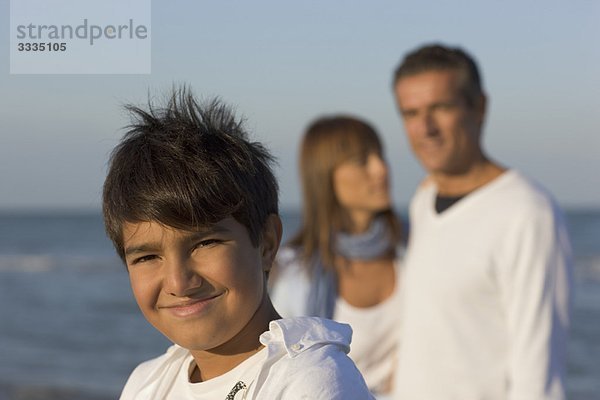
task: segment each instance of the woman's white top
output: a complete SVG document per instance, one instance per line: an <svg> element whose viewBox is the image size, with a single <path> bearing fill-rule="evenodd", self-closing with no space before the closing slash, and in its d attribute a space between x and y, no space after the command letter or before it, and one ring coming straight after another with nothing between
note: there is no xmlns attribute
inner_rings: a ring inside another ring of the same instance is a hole
<svg viewBox="0 0 600 400"><path fill-rule="evenodd" d="M399 345L400 308L401 298L399 289L401 276L400 258L395 261L396 283L393 293L382 302L374 306L363 308L353 307L340 297L337 298L333 319L340 322L348 323L352 328L353 332L351 346L350 357L355 363L362 374L371 392L379 399L390 393L396 361L396 355ZM278 271L270 291L270 296L277 311L284 317L291 317L307 314L307 298L310 291L310 279L297 251L287 247L281 250L277 260ZM402 250L397 252L402 255Z"/></svg>
<svg viewBox="0 0 600 400"><path fill-rule="evenodd" d="M334 313L334 320L349 324L353 330L351 349L349 355L363 375L368 387L375 395L386 394L390 393L396 361L396 354L398 347L400 306L401 302L399 288L399 268L396 266L396 284L393 293L382 302L371 307L362 308L352 306L342 298L338 297Z"/></svg>

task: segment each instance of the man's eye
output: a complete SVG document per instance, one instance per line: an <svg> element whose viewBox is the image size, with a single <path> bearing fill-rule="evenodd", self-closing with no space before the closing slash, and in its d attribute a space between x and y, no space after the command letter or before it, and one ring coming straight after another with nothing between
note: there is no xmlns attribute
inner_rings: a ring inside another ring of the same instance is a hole
<svg viewBox="0 0 600 400"><path fill-rule="evenodd" d="M436 105L435 108L436 109L444 111L450 110L455 107L453 103L440 103Z"/></svg>
<svg viewBox="0 0 600 400"><path fill-rule="evenodd" d="M404 119L407 119L416 117L417 113L415 110L403 110L405 111L401 111L401 114Z"/></svg>

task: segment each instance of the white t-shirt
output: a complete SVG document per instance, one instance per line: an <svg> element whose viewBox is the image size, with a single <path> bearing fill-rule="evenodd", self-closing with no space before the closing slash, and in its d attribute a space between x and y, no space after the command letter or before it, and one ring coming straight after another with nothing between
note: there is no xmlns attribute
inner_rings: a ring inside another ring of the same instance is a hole
<svg viewBox="0 0 600 400"><path fill-rule="evenodd" d="M231 400L237 399L241 399L246 389L251 386L267 356L266 348L264 348L228 372L224 374L204 382L194 383L189 383L189 377L196 364L191 354L188 353L180 367L172 386L166 396L173 399L183 399L204 400L225 399L227 395L231 396Z"/></svg>
<svg viewBox="0 0 600 400"><path fill-rule="evenodd" d="M180 400L184 399L237 400L301 400L316 399L339 400L360 400L373 399L359 371L347 355L352 334L349 325L314 317L300 317L272 321L267 332L263 333L258 339L266 347L227 373L202 383L189 383L189 377L193 363L189 351L176 345L171 346L164 355L139 365L130 376L121 395L120 400ZM239 390L232 390L238 384Z"/></svg>

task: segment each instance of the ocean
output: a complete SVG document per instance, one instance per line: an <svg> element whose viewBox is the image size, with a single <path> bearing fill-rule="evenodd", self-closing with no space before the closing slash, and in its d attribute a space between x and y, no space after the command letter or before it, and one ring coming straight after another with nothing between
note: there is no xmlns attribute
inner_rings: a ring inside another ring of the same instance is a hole
<svg viewBox="0 0 600 400"><path fill-rule="evenodd" d="M126 271L104 234L101 217L98 213L59 213L24 212L0 214L0 400L105 400L117 398L131 370L140 362L161 354L170 343L145 321L138 310L131 293ZM569 351L568 380L569 400L591 400L600 398L600 210L571 210L567 213L575 257L576 289ZM299 213L284 212L284 238L294 232L299 223Z"/></svg>

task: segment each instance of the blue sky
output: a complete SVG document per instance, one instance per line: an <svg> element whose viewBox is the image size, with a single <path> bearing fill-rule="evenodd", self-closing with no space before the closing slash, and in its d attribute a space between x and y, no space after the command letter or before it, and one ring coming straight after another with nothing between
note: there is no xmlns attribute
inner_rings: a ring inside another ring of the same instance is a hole
<svg viewBox="0 0 600 400"><path fill-rule="evenodd" d="M390 83L392 71L405 52L427 42L438 41L466 48L479 61L490 103L483 143L490 156L506 165L518 168L544 184L564 206L600 207L600 111L600 3L594 0L550 1L375 1L186 1L152 1L152 73L148 75L9 75L9 29L4 27L0 45L3 63L0 85L0 208L98 208L108 155L128 120L119 105L129 102L144 104L148 92L159 96L176 83L188 83L201 97L219 96L245 116L253 138L265 142L280 160L277 172L281 182L281 202L284 207L298 206L300 199L296 167L298 142L306 125L317 116L337 112L351 113L371 121L383 137L391 167L395 201L402 208L424 174L409 150L393 99ZM9 0L0 0L0 26L9 26Z"/></svg>

